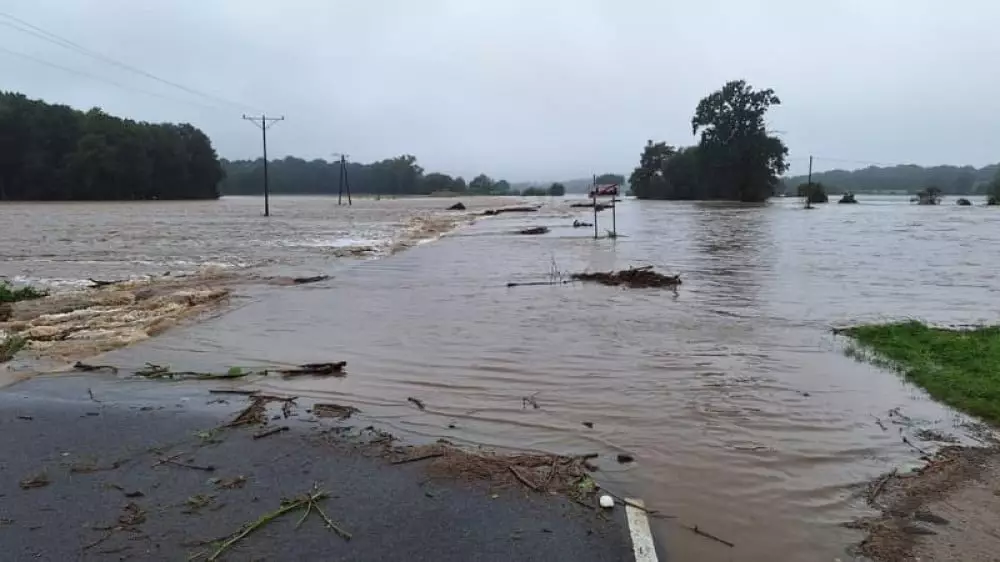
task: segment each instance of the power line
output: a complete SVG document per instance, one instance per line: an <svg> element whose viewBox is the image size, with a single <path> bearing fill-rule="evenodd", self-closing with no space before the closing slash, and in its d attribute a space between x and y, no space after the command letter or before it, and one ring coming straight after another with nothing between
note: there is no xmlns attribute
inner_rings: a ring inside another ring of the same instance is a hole
<svg viewBox="0 0 1000 562"><path fill-rule="evenodd" d="M92 50L70 40L36 26L26 21L6 13L0 12L0 16L14 22L18 25L7 22L0 22L8 27L58 45L62 47L88 56L123 69L181 90L191 94L242 109L255 109L251 106L211 94L200 91L160 77L142 69L117 60L101 53Z"/></svg>
<svg viewBox="0 0 1000 562"><path fill-rule="evenodd" d="M130 86L96 75L54 63L23 53L10 50L0 46L0 51L9 55L19 57L42 65L110 84L117 87L170 101L195 105L200 107L217 111L222 108L216 106L210 106L197 101L174 98L150 91Z"/></svg>

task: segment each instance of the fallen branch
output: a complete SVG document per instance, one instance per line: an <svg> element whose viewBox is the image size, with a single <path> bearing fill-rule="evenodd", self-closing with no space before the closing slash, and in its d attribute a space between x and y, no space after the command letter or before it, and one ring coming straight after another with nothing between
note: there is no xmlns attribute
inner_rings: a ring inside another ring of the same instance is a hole
<svg viewBox="0 0 1000 562"><path fill-rule="evenodd" d="M572 283L576 281L572 279L567 280L552 280L548 281L528 282L508 282L506 286L509 288L513 287L528 286L562 285Z"/></svg>
<svg viewBox="0 0 1000 562"><path fill-rule="evenodd" d="M249 395L255 395L261 392L258 390L232 389L210 389L209 392L211 394L226 394Z"/></svg>
<svg viewBox="0 0 1000 562"><path fill-rule="evenodd" d="M423 454L395 460L390 463L394 465L403 464L444 456L444 452L430 452L432 453Z"/></svg>
<svg viewBox="0 0 1000 562"><path fill-rule="evenodd" d="M693 526L681 525L682 527L692 531L697 534L718 542L727 546L731 548L735 548L735 544L731 542L709 533L702 530L696 525Z"/></svg>
<svg viewBox="0 0 1000 562"><path fill-rule="evenodd" d="M97 280L89 277L88 281L92 283L95 288L101 288L118 284L122 283L124 281L107 281Z"/></svg>
<svg viewBox="0 0 1000 562"><path fill-rule="evenodd" d="M518 234L525 235L535 235L546 234L551 230L545 226L540 226L538 227L525 228L518 231Z"/></svg>
<svg viewBox="0 0 1000 562"><path fill-rule="evenodd" d="M305 375L332 376L344 376L343 370L347 364L346 360L341 362L315 363L303 364L293 368L281 369L274 371L286 377Z"/></svg>
<svg viewBox="0 0 1000 562"><path fill-rule="evenodd" d="M867 500L869 504L874 506L877 498L883 490L888 481L897 474L897 469L895 468L881 477L868 495Z"/></svg>
<svg viewBox="0 0 1000 562"><path fill-rule="evenodd" d="M278 426L273 428L261 431L253 434L252 437L254 440L270 436L291 429L287 426Z"/></svg>
<svg viewBox="0 0 1000 562"><path fill-rule="evenodd" d="M538 486L530 482L518 472L514 466L511 465L507 467L511 473L523 484L534 491L539 492L541 491Z"/></svg>
<svg viewBox="0 0 1000 562"><path fill-rule="evenodd" d="M227 427L236 427L249 424L259 425L265 423L266 419L266 405L270 402L283 401L282 411L287 418L296 397L285 398L268 395L257 394L249 396L251 403L245 408L231 421L224 426Z"/></svg>
<svg viewBox="0 0 1000 562"><path fill-rule="evenodd" d="M484 216L492 216L499 215L503 213L518 212L536 212L540 209L537 207L531 207L524 206L520 207L508 207L496 209L488 209L481 214Z"/></svg>
<svg viewBox="0 0 1000 562"><path fill-rule="evenodd" d="M85 372L93 372L106 370L116 374L118 373L118 368L111 365L93 365L77 361L73 366L74 370Z"/></svg>
<svg viewBox="0 0 1000 562"><path fill-rule="evenodd" d="M423 402L419 399L412 397L408 397L407 400L412 403L416 405L421 411L425 410L425 406Z"/></svg>
<svg viewBox="0 0 1000 562"><path fill-rule="evenodd" d="M152 379L195 379L199 380L232 379L245 377L253 374L266 375L267 371L256 371L246 370L239 368L233 368L225 373L215 373L184 371L173 371L168 367L163 366L151 363L147 363L144 367L135 371L136 376Z"/></svg>
<svg viewBox="0 0 1000 562"><path fill-rule="evenodd" d="M169 464L185 468L209 472L213 472L216 468L211 465L204 466L185 463L175 460L176 458L182 456L179 454L169 458L161 458L159 462L153 466L157 466L160 464Z"/></svg>
<svg viewBox="0 0 1000 562"><path fill-rule="evenodd" d="M302 496L292 501L284 502L280 508L270 513L264 514L256 520L247 524L224 540L212 554L207 558L208 562L213 562L219 559L221 555L235 544L263 526L290 512L303 508L307 509L306 517L314 508L324 521L326 527L346 540L350 540L353 536L333 522L321 509L318 502L328 497L328 492L315 489L310 493ZM304 521L305 515L296 525L300 525Z"/></svg>
<svg viewBox="0 0 1000 562"><path fill-rule="evenodd" d="M323 281L330 279L330 275L320 275L316 276L302 277L292 279L292 284L308 284Z"/></svg>

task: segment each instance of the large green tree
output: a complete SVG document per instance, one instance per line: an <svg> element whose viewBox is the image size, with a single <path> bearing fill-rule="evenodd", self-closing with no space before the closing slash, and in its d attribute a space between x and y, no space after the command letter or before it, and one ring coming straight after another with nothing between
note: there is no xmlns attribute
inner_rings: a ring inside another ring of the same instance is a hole
<svg viewBox="0 0 1000 562"><path fill-rule="evenodd" d="M632 173L629 183L634 194L640 198L671 199L722 199L752 202L765 200L772 195L779 182L779 177L787 168L787 149L781 140L766 133L765 116L768 108L781 102L771 89L756 91L742 80L727 83L724 87L701 100L692 119L692 132L701 135L697 146L679 149L662 142L648 141L640 157L640 164Z"/></svg>
<svg viewBox="0 0 1000 562"><path fill-rule="evenodd" d="M219 196L218 185L223 176L222 168L208 137L192 125L153 124L117 118L96 108L83 112L61 105L52 105L14 93L0 93L0 200L117 200L215 198Z"/></svg>
<svg viewBox="0 0 1000 562"><path fill-rule="evenodd" d="M770 107L782 103L772 89L756 90L742 79L728 83L699 102L692 120L692 133L700 133L699 148L705 167L703 181L710 182L709 193L718 195L722 198L751 202L765 200L772 195L779 182L779 176L787 170L787 148L779 138L769 135L766 129L765 116Z"/></svg>

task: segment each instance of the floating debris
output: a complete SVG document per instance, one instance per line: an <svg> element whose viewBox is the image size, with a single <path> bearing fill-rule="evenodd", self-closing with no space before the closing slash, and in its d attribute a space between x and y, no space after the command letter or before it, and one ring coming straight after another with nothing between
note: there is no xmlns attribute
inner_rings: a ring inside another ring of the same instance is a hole
<svg viewBox="0 0 1000 562"><path fill-rule="evenodd" d="M447 208L446 210L453 211L462 211L466 210L466 206L461 202L456 202L456 203Z"/></svg>
<svg viewBox="0 0 1000 562"><path fill-rule="evenodd" d="M346 360L337 362L317 363L303 364L293 368L275 370L278 373L287 377L304 375L327 376L343 376L347 373L343 371L347 364Z"/></svg>
<svg viewBox="0 0 1000 562"><path fill-rule="evenodd" d="M679 275L668 276L654 271L652 266L641 267L618 271L573 274L572 278L579 281L594 282L610 286L617 286L622 285L632 288L660 288L664 287L675 288L682 283Z"/></svg>
<svg viewBox="0 0 1000 562"><path fill-rule="evenodd" d="M49 485L50 481L47 475L44 472L21 480L19 484L21 488L25 490L44 487Z"/></svg>
<svg viewBox="0 0 1000 562"><path fill-rule="evenodd" d="M331 278L329 275L318 275L314 276L293 278L292 281L293 284L307 284L319 282L327 280Z"/></svg>
<svg viewBox="0 0 1000 562"><path fill-rule="evenodd" d="M534 227L522 229L518 231L518 234L525 235L539 235L548 233L551 230L545 226L540 226L538 227Z"/></svg>
<svg viewBox="0 0 1000 562"><path fill-rule="evenodd" d="M481 214L484 216L495 216L505 213L520 212L518 213L529 212L536 212L540 209L538 207L518 206L513 207L509 207L494 209L488 209Z"/></svg>
<svg viewBox="0 0 1000 562"><path fill-rule="evenodd" d="M412 397L408 397L407 400L415 405L421 410L425 410L425 406L423 402L419 399Z"/></svg>

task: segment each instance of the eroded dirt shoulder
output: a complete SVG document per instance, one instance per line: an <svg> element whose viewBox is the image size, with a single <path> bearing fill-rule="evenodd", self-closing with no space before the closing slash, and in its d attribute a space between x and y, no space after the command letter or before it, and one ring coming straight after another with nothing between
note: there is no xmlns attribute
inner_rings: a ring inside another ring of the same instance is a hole
<svg viewBox="0 0 1000 562"><path fill-rule="evenodd" d="M1000 550L1000 447L995 443L988 447L968 447L952 446L943 448L919 470L903 474L891 472L870 483L867 493L868 504L881 511L880 515L851 522L849 526L867 531L867 536L858 546L860 553L878 562L890 562L920 560L947 561L995 561Z"/></svg>

